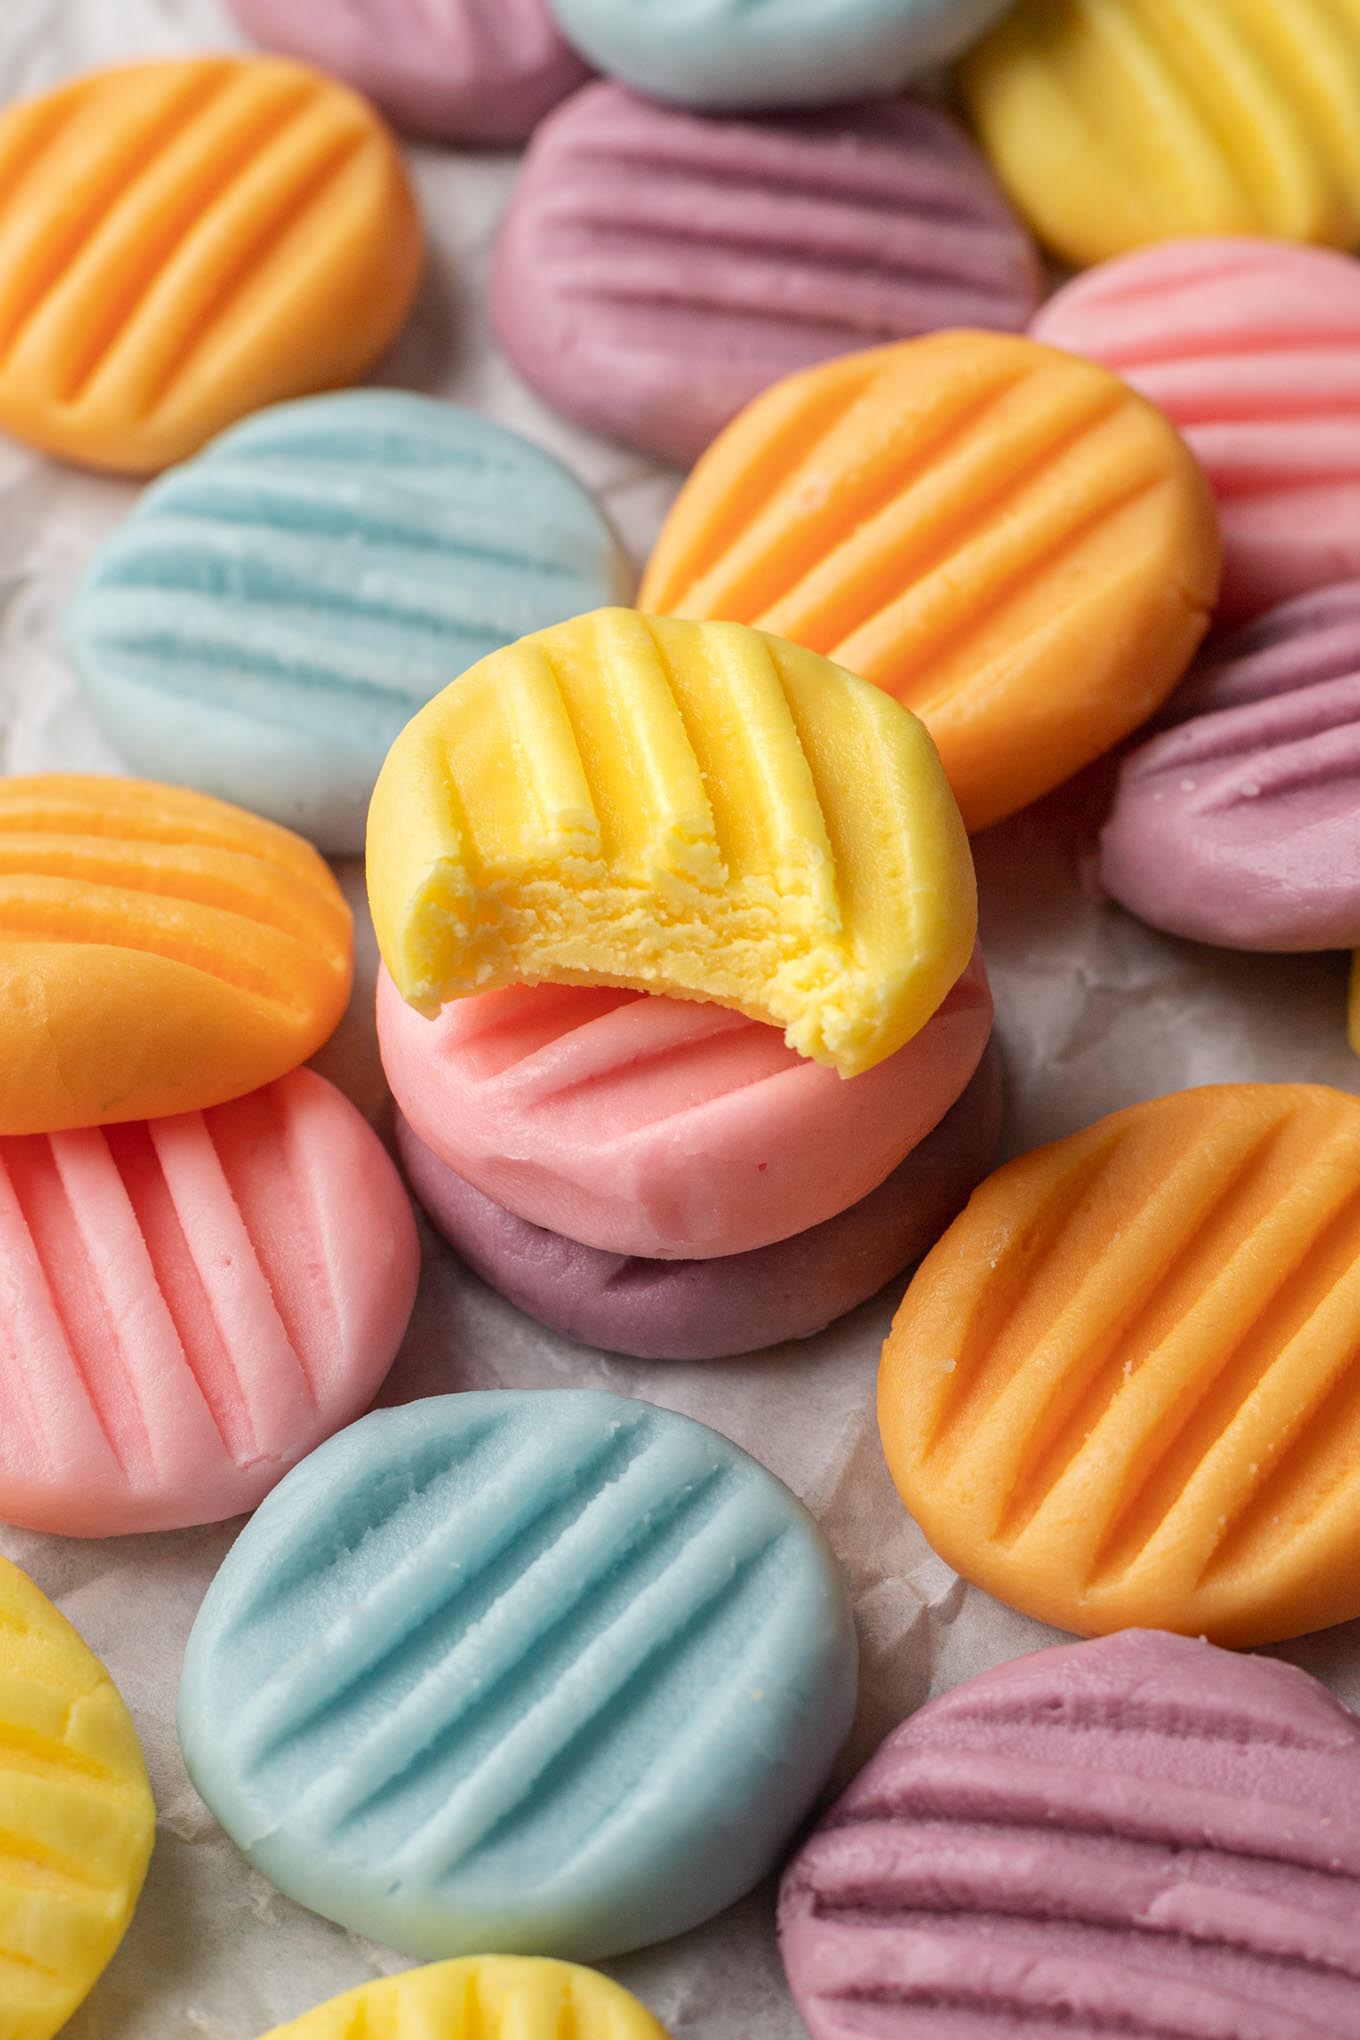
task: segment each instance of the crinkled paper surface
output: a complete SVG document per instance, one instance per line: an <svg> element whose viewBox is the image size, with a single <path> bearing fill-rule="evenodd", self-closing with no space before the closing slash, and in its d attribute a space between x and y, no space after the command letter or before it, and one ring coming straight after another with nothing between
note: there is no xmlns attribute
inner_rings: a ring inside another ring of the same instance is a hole
<svg viewBox="0 0 1360 2040"><path fill-rule="evenodd" d="M926 1697L989 1665L1052 1641L1053 1635L964 1587L932 1553L898 1504L882 1463L872 1414L876 1360L897 1296L887 1293L814 1341L725 1364L670 1366L602 1358L543 1332L482 1287L429 1235L418 1313L387 1392L392 1400L463 1388L593 1385L647 1398L703 1419L761 1456L820 1516L847 1572L857 1606L864 1660L861 1709L845 1773ZM1344 959L1231 957L1160 937L1081 893L1071 855L1078 802L1067 796L993 832L978 843L984 929L1010 1083L1007 1152L1017 1152L1136 1099L1208 1080L1307 1079L1360 1089L1360 1069L1344 1043ZM29 1570L109 1664L139 1723L160 1807L159 1839L145 1898L123 1950L69 2031L71 2040L249 2040L333 1994L408 1963L296 1908L247 1867L192 1791L179 1758L173 1722L179 1658L199 1600L239 1525L92 1545L0 1530L0 1548ZM639 562L654 536L677 481L640 458L574 432L537 404L495 349L484 319L483 268L516 171L512 156L411 152L432 246L431 272L415 321L379 379L465 401L549 446L597 488ZM0 752L6 772L116 768L77 699L58 645L61 607L90 550L133 502L134 485L80 475L0 443ZM688 1939L613 1965L681 2040L798 2040L803 2030L782 1986L768 1888ZM0 101L55 84L82 67L144 55L197 52L238 42L221 0L0 0ZM390 1131L371 1018L375 951L365 922L354 1007L318 1065ZM1360 1706L1360 1624L1291 1646L1286 1653ZM343 872L352 902L362 912L361 873Z"/></svg>

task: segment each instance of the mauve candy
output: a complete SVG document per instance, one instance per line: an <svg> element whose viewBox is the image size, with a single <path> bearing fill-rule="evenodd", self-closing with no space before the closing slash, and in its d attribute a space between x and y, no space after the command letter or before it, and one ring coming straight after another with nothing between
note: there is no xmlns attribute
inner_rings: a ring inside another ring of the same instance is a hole
<svg viewBox="0 0 1360 2040"><path fill-rule="evenodd" d="M1107 2034L1129 2040L1339 2040L1360 2030L1360 1721L1300 1669L1158 1632L1128 1631L1003 1664L930 1703L889 1738L788 1867L780 1901L782 1948L790 1985L812 2040L1059 2040Z"/></svg>
<svg viewBox="0 0 1360 2040"><path fill-rule="evenodd" d="M1037 304L1040 274L1032 244L971 141L946 110L914 99L759 120L704 118L648 102L613 84L600 82L578 94L536 133L498 248L492 282L492 318L504 347L527 380L558 410L595 430L681 464L689 464L750 399L791 372L857 349L946 327L1022 329Z"/></svg>
<svg viewBox="0 0 1360 2040"><path fill-rule="evenodd" d="M560 33L544 0L443 0L436 8L410 4L410 0L231 0L236 16L246 31L265 47L290 54L340 77L373 100L403 131L451 142L511 144L523 141L545 114L591 74Z"/></svg>
<svg viewBox="0 0 1360 2040"><path fill-rule="evenodd" d="M1098 878L1105 892L1150 924L1193 939L1243 949L1293 951L1360 947L1360 581L1349 581L1287 602L1213 649L1171 699L1161 721L1176 720L1133 749L1122 766L1098 851Z"/></svg>
<svg viewBox="0 0 1360 2040"><path fill-rule="evenodd" d="M927 1253L992 1165L1002 1126L1003 1086L1000 1054L993 1042L963 1094L939 1125L877 1189L840 1214L793 1238L744 1253L704 1260L661 1261L607 1254L517 1218L467 1183L425 1146L398 1113L396 1142L409 1180L432 1222L477 1275L538 1321L585 1344L643 1359L688 1361L718 1359L818 1333Z"/></svg>

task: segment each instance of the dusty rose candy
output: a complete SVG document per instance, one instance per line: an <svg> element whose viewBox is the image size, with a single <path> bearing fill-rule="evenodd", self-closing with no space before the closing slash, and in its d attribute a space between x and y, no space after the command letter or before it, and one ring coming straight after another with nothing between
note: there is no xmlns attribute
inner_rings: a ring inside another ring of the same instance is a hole
<svg viewBox="0 0 1360 2040"><path fill-rule="evenodd" d="M932 1702L891 1735L788 1867L780 1901L782 1950L791 1988L812 2040L1056 2040L1109 2034L1139 2040L1330 2040L1360 2033L1360 1721L1299 1669L1158 1632L1129 1631L1003 1664Z"/></svg>
<svg viewBox="0 0 1360 2040"><path fill-rule="evenodd" d="M1022 329L1038 303L1039 273L1033 246L970 140L946 110L914 99L763 119L704 118L648 101L605 82L577 94L536 135L496 254L491 311L500 340L521 372L555 408L599 432L686 465L748 401L785 375L846 352L947 327Z"/></svg>
<svg viewBox="0 0 1360 2040"><path fill-rule="evenodd" d="M1175 719L1132 750L1120 769L1114 800L1099 839L1098 880L1108 895L1152 925L1201 941L1245 949L1296 951L1360 946L1360 581L1349 581L1287 602L1211 650L1172 698L1161 720Z"/></svg>
<svg viewBox="0 0 1360 2040"><path fill-rule="evenodd" d="M399 1115L396 1138L407 1177L436 1227L475 1272L533 1318L584 1343L644 1359L711 1360L814 1334L870 1296L928 1251L992 1165L1001 1130L1003 1090L999 1052L993 1043L955 1106L883 1184L844 1212L790 1239L744 1253L702 1260L662 1261L608 1254L519 1219L466 1182L436 1156Z"/></svg>

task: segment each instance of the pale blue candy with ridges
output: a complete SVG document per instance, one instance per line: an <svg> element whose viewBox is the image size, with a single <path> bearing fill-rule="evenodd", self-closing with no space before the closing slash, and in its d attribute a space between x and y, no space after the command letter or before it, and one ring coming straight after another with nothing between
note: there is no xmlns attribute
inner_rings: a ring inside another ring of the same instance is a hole
<svg viewBox="0 0 1360 2040"><path fill-rule="evenodd" d="M285 1893L341 1924L425 1959L488 1951L596 1960L672 1936L710 1917L749 1890L776 1862L821 1789L852 1721L857 1683L854 1623L837 1565L816 1523L772 1474L711 1429L647 1404L593 1391L459 1393L371 1415L325 1444L282 1482L246 1528L208 1593L188 1644L178 1718L185 1759L200 1794L252 1861Z"/></svg>
<svg viewBox="0 0 1360 2040"><path fill-rule="evenodd" d="M409 718L468 667L519 636L630 595L633 580L596 502L555 460L517 435L457 406L402 392L370 390L310 398L256 414L154 484L97 555L67 614L67 641L87 699L121 757L142 776L195 786L270 816L337 854L362 850L368 799L385 754Z"/></svg>
<svg viewBox="0 0 1360 2040"><path fill-rule="evenodd" d="M961 55L998 20L1012 0L551 0L561 28L584 56L602 71L651 96L702 109L767 109L890 96L924 73Z"/></svg>

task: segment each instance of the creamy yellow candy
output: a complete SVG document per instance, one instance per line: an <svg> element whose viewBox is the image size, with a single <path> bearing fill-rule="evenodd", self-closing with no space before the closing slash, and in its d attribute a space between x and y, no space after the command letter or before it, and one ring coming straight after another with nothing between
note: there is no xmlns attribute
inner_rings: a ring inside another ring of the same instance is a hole
<svg viewBox="0 0 1360 2040"><path fill-rule="evenodd" d="M850 1076L883 1060L923 1027L968 963L976 927L975 882L966 835L934 747L921 724L885 694L817 655L740 625L686 622L606 609L529 637L476 665L409 723L388 756L369 811L368 888L382 956L405 1001L430 1014L447 1000L501 984L546 982L612 984L721 1004L785 1028L789 1046Z"/></svg>
<svg viewBox="0 0 1360 2040"><path fill-rule="evenodd" d="M142 1756L128 1712L108 1674L68 1623L22 1571L0 1558L0 2040L50 2040L86 1996L120 1943L140 1893L152 1847L156 1814Z"/></svg>
<svg viewBox="0 0 1360 2040"><path fill-rule="evenodd" d="M472 1957L438 1964L366 1984L267 2034L263 2040L404 2040L669 2040L664 2028L626 1990L596 1972L563 1962L525 1958Z"/></svg>

